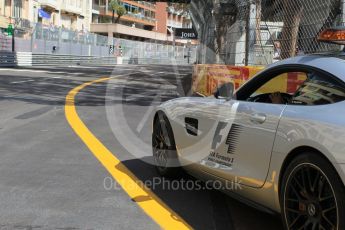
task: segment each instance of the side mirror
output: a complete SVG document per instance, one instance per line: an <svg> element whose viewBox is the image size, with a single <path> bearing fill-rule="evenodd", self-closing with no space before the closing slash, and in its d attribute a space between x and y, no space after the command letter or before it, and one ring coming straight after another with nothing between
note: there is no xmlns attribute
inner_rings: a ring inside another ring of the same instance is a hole
<svg viewBox="0 0 345 230"><path fill-rule="evenodd" d="M226 83L219 87L214 94L215 98L220 99L226 99L228 101L232 99L234 91L234 84L231 82L227 83Z"/></svg>

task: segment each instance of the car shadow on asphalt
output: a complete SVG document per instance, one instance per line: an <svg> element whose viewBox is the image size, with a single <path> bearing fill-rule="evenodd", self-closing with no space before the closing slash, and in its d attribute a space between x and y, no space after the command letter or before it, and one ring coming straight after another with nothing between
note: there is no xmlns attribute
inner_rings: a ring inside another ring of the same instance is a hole
<svg viewBox="0 0 345 230"><path fill-rule="evenodd" d="M152 164L146 163L152 161L152 159L136 159L121 162L138 178L132 178L135 180L139 179L141 186L146 185L156 195L167 205L191 226L195 229L212 229L221 230L225 229L244 230L248 229L252 230L259 229L276 230L283 229L280 217L260 211L238 201L219 191L211 189L200 189L190 186L182 186L181 179L183 179L185 185L188 180L189 185L201 182L184 172L180 179L168 179L160 177ZM152 199L152 197L135 197L131 200L137 203L146 201ZM116 168L121 169L121 167Z"/></svg>

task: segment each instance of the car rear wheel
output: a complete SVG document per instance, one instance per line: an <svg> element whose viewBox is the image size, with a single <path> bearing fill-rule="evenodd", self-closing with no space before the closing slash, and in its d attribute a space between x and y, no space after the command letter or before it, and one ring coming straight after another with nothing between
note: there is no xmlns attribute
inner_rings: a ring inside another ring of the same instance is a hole
<svg viewBox="0 0 345 230"><path fill-rule="evenodd" d="M312 153L305 153L294 159L288 167L283 177L280 203L281 201L282 215L285 229L298 229L315 230L323 229L338 230L345 229L345 222L343 217L345 216L345 191L344 186L336 171L330 163L322 157Z"/></svg>
<svg viewBox="0 0 345 230"><path fill-rule="evenodd" d="M180 176L182 172L178 159L175 143L171 126L167 118L164 114L160 113L158 117L154 122L152 138L153 159L154 159L155 166L159 174L166 177L170 177L175 178Z"/></svg>

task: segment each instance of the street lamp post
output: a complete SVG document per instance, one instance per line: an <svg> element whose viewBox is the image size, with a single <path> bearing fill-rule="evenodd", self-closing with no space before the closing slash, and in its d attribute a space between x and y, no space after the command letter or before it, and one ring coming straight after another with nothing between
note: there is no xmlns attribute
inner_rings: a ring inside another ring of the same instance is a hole
<svg viewBox="0 0 345 230"><path fill-rule="evenodd" d="M12 39L12 52L15 52L15 27L13 28Z"/></svg>
<svg viewBox="0 0 345 230"><path fill-rule="evenodd" d="M175 32L175 28L172 28L173 43L173 54L175 60L176 58L176 41Z"/></svg>
<svg viewBox="0 0 345 230"><path fill-rule="evenodd" d="M19 18L12 18L13 20L12 26L9 26L8 29L8 33L10 32L12 36L12 52L15 52L15 34L17 29L17 25L21 22L21 19Z"/></svg>
<svg viewBox="0 0 345 230"><path fill-rule="evenodd" d="M14 41L15 43L14 34L14 29L13 27L12 36L12 52L15 52L15 48ZM14 0L11 0L11 10L10 8L11 12L10 15L12 15L13 17L14 13L13 14L14 10Z"/></svg>

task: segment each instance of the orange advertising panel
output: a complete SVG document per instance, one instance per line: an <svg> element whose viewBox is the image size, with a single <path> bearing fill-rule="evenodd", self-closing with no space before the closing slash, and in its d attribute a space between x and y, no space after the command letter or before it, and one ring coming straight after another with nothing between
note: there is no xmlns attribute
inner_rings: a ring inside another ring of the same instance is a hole
<svg viewBox="0 0 345 230"><path fill-rule="evenodd" d="M236 66L216 65L202 65L195 65L193 75L193 82L192 89L193 93L196 93L208 96L212 95L218 87L227 82L232 82L236 90L249 79L251 78L259 72L265 68L263 67L240 67ZM267 83L265 86L259 89L258 92L263 93L281 92L288 93L294 93L297 89L306 79L305 73L289 73L287 74L283 74Z"/></svg>
<svg viewBox="0 0 345 230"><path fill-rule="evenodd" d="M203 95L208 96L212 95L219 86L227 82L233 82L236 90L245 82L252 77L257 73L263 69L263 67L243 67L220 65L197 65L194 67L193 80L193 84L192 89L194 93L199 93Z"/></svg>

